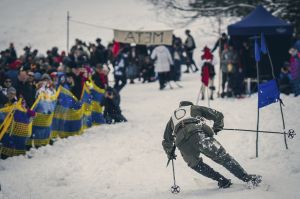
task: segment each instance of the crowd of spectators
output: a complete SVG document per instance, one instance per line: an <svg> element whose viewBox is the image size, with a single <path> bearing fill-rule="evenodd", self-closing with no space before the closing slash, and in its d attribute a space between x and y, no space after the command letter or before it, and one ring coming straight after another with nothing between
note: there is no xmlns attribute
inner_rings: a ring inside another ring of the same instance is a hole
<svg viewBox="0 0 300 199"><path fill-rule="evenodd" d="M125 44L114 41L105 46L101 43L101 39L97 38L94 43L86 43L76 38L75 43L71 48L70 52L60 51L57 47L53 47L47 51L45 55L40 54L38 49L33 49L29 46L24 46L22 54L18 56L13 43L10 43L9 47L1 52L0 59L0 108L14 103L20 98L24 98L24 106L30 108L39 94L44 93L51 95L55 93L57 88L61 85L71 91L76 98L80 99L81 94L83 87L85 81L92 79L98 87L106 90L109 88L110 92L119 94L127 83L133 84L137 81L144 83L159 80L161 90L165 88L168 81L180 81L182 71L181 66L186 66L186 73L191 71L196 72L199 70L193 58L193 53L196 46L190 31L186 30L186 40L183 42L181 38L173 35L173 42L171 46L152 46L129 44ZM254 59L248 43L244 42L241 49L236 50L224 32L211 50L207 46L202 49L203 55L198 57L202 59L201 73L202 81L208 89L215 90L213 83L215 72L213 61L213 53L218 47L220 57L222 77L221 82L221 97L234 97L241 98L245 92L244 80L244 76L253 64ZM282 66L281 73L278 80L280 91L287 94L294 93L297 97L300 93L300 39L291 48L289 52L291 56L289 60ZM114 78L113 86L107 77L111 70ZM163 71L160 67L163 59L168 59L166 68L163 62ZM212 91L209 99L213 99ZM163 58L162 51L167 57Z"/></svg>
<svg viewBox="0 0 300 199"><path fill-rule="evenodd" d="M226 33L222 33L221 37L217 40L212 50L213 53L219 46L220 63L221 67L221 98L230 97L243 98L246 93L245 77L249 78L256 79L256 67L254 51L253 46L250 45L254 41L250 39L242 41L242 45L238 47L234 45L235 42L229 39ZM283 63L280 67L280 74L275 77L279 87L280 92L288 95L292 93L297 97L300 93L300 41L298 37L291 45L290 50L289 48L290 59Z"/></svg>
<svg viewBox="0 0 300 199"><path fill-rule="evenodd" d="M28 109L32 106L38 95L42 92L50 95L56 92L56 90L60 85L70 90L77 99L80 98L83 86L85 81L92 79L99 88L106 89L110 86L119 94L122 89L127 83L133 84L137 81L144 83L157 81L157 74L155 70L155 63L157 60L151 58L151 54L153 50L154 46L127 44L121 43L114 41L105 46L101 43L101 39L97 38L94 43L88 43L84 42L79 39L75 39L75 44L71 47L70 52L60 51L57 47L53 47L47 51L45 55L39 53L38 49L33 49L29 46L25 46L22 53L18 56L13 43L10 43L9 47L1 52L0 61L0 107L7 106L13 103L20 98L24 99L24 104ZM173 45L166 47L172 56L174 63L167 72L165 79L170 80L179 81L181 76L181 67L184 58L183 54L188 45L195 45L188 42L182 43L181 39L174 36L173 41ZM107 77L111 70L114 80L109 81ZM190 55L196 46L188 48ZM194 59L188 62L194 63ZM112 81L114 81L113 85L109 85Z"/></svg>
<svg viewBox="0 0 300 199"><path fill-rule="evenodd" d="M22 53L18 56L13 43L10 43L9 47L1 52L0 61L0 108L11 105L21 98L23 99L23 104L27 109L31 108L40 93L51 95L55 94L58 87L61 86L71 91L76 98L80 99L84 83L92 79L95 84L100 88L106 90L104 103L105 109L104 115L107 116L107 120L110 124L115 121L126 121L126 118L121 114L120 103L120 93L122 89L128 82L134 84L137 80L143 83L156 81L156 77L154 60L150 57L153 46L129 44L125 44L114 41L105 47L101 42L101 38L97 38L94 43L86 43L76 38L75 43L71 48L70 52L60 51L57 47L53 47L47 51L45 55L39 53L38 49L33 49L29 46L25 46ZM176 74L173 79L179 82L181 71L181 59L183 51L176 42L175 46L177 45L175 52L179 53L175 59L177 65ZM111 72L114 79L110 81L108 74ZM167 48L172 52L172 46ZM165 78L169 79L169 75Z"/></svg>

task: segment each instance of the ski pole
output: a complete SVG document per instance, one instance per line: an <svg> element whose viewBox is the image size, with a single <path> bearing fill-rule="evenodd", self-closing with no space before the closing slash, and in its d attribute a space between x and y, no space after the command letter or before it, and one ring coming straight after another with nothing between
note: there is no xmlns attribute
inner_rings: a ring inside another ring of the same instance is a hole
<svg viewBox="0 0 300 199"><path fill-rule="evenodd" d="M223 128L223 130L239 131L255 132L267 133L278 134L287 134L288 136L288 138L293 139L296 134L294 130L293 129L289 129L286 133L285 131L283 132L268 131L264 131L260 130L259 131L246 129L241 129L227 128Z"/></svg>
<svg viewBox="0 0 300 199"><path fill-rule="evenodd" d="M200 98L201 90L201 85L200 88L197 98L196 103L197 106Z"/></svg>
<svg viewBox="0 0 300 199"><path fill-rule="evenodd" d="M171 150L170 154L173 156L175 156L176 145L174 144ZM166 166L167 168L171 160L171 158L169 158Z"/></svg>
<svg viewBox="0 0 300 199"><path fill-rule="evenodd" d="M171 186L171 193L176 194L180 192L180 187L177 185L176 184L175 174L174 161L172 157L169 157L167 164L167 168L171 160L172 162L172 166L173 176L174 184L175 185ZM170 152L171 156L177 157L175 155L176 145L174 144Z"/></svg>
<svg viewBox="0 0 300 199"><path fill-rule="evenodd" d="M171 193L176 194L180 192L180 187L177 185L176 184L175 173L174 162L172 158L171 162L172 161L173 175L174 184L175 185L171 186Z"/></svg>

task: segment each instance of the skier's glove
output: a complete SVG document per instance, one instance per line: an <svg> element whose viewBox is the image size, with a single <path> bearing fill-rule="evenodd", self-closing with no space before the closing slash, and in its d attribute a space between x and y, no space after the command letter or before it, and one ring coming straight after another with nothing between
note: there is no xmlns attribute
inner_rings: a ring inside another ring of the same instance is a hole
<svg viewBox="0 0 300 199"><path fill-rule="evenodd" d="M213 130L215 134L216 136L218 132L222 130L222 128L213 128Z"/></svg>
<svg viewBox="0 0 300 199"><path fill-rule="evenodd" d="M177 155L175 153L171 153L169 154L168 155L168 159L171 160L176 160Z"/></svg>

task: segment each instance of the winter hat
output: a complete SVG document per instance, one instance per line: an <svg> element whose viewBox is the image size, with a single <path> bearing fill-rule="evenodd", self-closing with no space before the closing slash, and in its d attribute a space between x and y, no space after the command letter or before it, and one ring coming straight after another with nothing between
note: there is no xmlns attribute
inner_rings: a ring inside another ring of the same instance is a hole
<svg viewBox="0 0 300 199"><path fill-rule="evenodd" d="M40 72L36 72L35 74L34 72L34 79L36 80L40 80L42 75L41 74Z"/></svg>
<svg viewBox="0 0 300 199"><path fill-rule="evenodd" d="M179 107L185 106L189 106L194 104L193 103L189 101L182 101L179 103Z"/></svg>
<svg viewBox="0 0 300 199"><path fill-rule="evenodd" d="M53 72L49 75L53 78L57 77L57 72Z"/></svg>
<svg viewBox="0 0 300 199"><path fill-rule="evenodd" d="M12 93L16 94L16 89L13 87L11 87L7 89L7 93Z"/></svg>
<svg viewBox="0 0 300 199"><path fill-rule="evenodd" d="M101 43L102 39L101 41L101 38L97 38L96 41L97 43Z"/></svg>
<svg viewBox="0 0 300 199"><path fill-rule="evenodd" d="M188 30L187 28L185 31L186 34L189 34L190 32L189 28Z"/></svg>
<svg viewBox="0 0 300 199"><path fill-rule="evenodd" d="M205 46L202 51L205 52L209 51L208 52L210 51L210 48L206 47L208 46Z"/></svg>
<svg viewBox="0 0 300 199"><path fill-rule="evenodd" d="M46 73L41 76L41 80L51 80L51 77Z"/></svg>
<svg viewBox="0 0 300 199"><path fill-rule="evenodd" d="M21 68L19 67L23 64L22 63L20 60L16 60L10 64L9 65L10 69L17 70L19 68Z"/></svg>
<svg viewBox="0 0 300 199"><path fill-rule="evenodd" d="M297 51L300 51L300 40L296 41L296 42L293 46L293 48L297 49Z"/></svg>

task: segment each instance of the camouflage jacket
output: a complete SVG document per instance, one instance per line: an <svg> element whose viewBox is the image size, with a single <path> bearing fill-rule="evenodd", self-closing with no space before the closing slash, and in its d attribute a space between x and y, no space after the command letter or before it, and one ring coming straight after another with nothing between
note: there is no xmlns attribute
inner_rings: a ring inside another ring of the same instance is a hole
<svg viewBox="0 0 300 199"><path fill-rule="evenodd" d="M207 136L214 136L214 131L222 129L224 125L223 120L223 114L213 109L201 106L193 105L191 106L182 106L175 110L167 124L164 133L164 138L162 143L163 147L167 154L170 152L174 144L178 146L188 139L192 134L199 132L203 132ZM205 120L210 120L214 121L212 129L205 123Z"/></svg>

